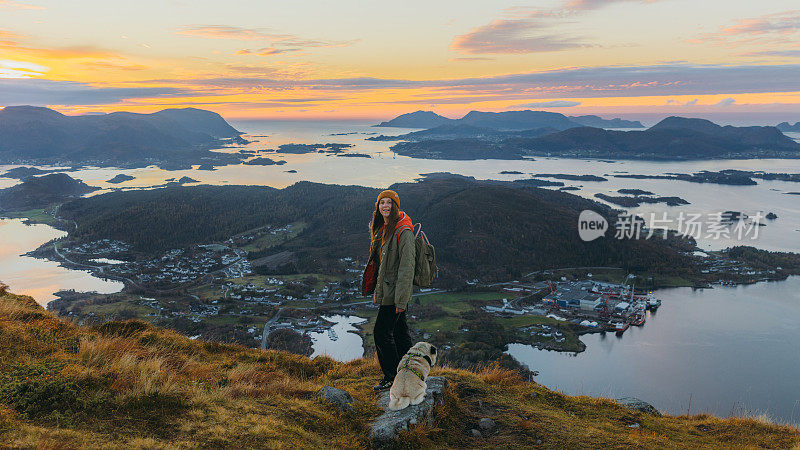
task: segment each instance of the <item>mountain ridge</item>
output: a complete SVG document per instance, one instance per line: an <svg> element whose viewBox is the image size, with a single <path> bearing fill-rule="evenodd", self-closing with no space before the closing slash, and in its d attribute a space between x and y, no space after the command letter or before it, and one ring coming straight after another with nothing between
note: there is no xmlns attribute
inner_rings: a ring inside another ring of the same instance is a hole
<svg viewBox="0 0 800 450"><path fill-rule="evenodd" d="M419 111L403 114L385 122L381 122L377 127L394 127L423 128L427 129L450 124L464 124L482 128L487 128L504 131L519 131L546 128L551 128L559 130L582 126L590 126L614 128L641 128L645 127L638 121L629 121L617 118L611 119L604 119L596 115L566 116L564 114L545 111L521 110L494 112L471 111L458 119L450 119L430 111Z"/></svg>
<svg viewBox="0 0 800 450"><path fill-rule="evenodd" d="M48 108L28 106L6 106L0 113L0 163L31 162L42 164L78 164L91 163L105 166L112 165L144 165L163 162L186 164L186 159L197 161L204 157L211 159L232 160L233 156L211 153L209 149L223 146L223 139L241 141L240 132L232 127L219 115L210 111L191 108L179 109L167 109L151 114L120 112L101 115L68 116Z"/></svg>

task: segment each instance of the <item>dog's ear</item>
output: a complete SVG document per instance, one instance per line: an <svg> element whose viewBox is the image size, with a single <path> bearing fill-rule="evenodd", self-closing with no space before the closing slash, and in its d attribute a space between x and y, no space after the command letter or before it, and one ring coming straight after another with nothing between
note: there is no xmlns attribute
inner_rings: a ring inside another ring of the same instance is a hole
<svg viewBox="0 0 800 450"><path fill-rule="evenodd" d="M430 346L430 353L431 355L435 355L437 350L435 346L431 345Z"/></svg>

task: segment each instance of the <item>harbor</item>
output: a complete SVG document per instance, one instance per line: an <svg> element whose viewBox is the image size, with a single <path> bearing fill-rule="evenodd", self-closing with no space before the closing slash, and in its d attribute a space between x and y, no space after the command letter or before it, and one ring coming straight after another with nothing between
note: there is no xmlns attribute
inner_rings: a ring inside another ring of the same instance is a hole
<svg viewBox="0 0 800 450"><path fill-rule="evenodd" d="M578 325L579 334L608 331L622 334L632 326L639 327L644 325L649 314L656 311L662 303L651 291L636 291L634 284L620 284L590 280L563 280L538 282L531 286L527 286L518 282L512 282L513 286L504 288L504 292L516 294L516 298L503 300L502 306L486 305L484 311L500 316L527 315L541 315L558 321ZM531 332L541 337L553 337L557 343L559 338L543 326L531 327Z"/></svg>

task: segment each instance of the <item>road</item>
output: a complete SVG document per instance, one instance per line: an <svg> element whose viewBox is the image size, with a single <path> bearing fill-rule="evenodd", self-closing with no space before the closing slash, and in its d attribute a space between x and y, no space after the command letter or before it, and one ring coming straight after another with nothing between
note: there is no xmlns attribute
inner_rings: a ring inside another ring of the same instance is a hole
<svg viewBox="0 0 800 450"><path fill-rule="evenodd" d="M280 308L277 312L270 320L265 323L264 329L262 334L262 338L261 349L264 350L266 349L266 340L271 330L272 325L279 319L282 312L284 308Z"/></svg>

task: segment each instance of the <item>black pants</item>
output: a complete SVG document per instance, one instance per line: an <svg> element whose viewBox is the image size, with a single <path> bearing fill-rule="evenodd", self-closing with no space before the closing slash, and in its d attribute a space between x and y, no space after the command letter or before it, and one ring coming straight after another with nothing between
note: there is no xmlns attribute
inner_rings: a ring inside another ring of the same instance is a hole
<svg viewBox="0 0 800 450"><path fill-rule="evenodd" d="M380 305L374 329L374 337L379 363L386 379L394 380L400 360L411 347L412 343L406 320L406 312L404 311L399 314L395 314L395 305Z"/></svg>

